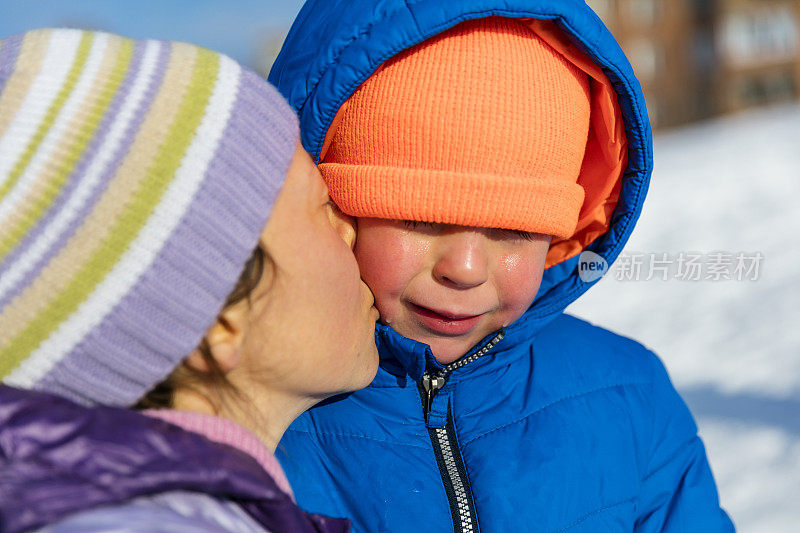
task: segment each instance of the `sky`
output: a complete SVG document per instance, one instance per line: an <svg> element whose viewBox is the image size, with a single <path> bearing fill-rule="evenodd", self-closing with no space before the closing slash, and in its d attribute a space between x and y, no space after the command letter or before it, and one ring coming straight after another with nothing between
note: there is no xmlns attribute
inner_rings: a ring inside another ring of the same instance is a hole
<svg viewBox="0 0 800 533"><path fill-rule="evenodd" d="M227 54L238 61L263 73L267 68L260 52L266 39L282 38L302 6L303 0L30 0L0 0L0 38L36 28L47 27L69 27L107 31L134 38L150 38L190 42Z"/></svg>

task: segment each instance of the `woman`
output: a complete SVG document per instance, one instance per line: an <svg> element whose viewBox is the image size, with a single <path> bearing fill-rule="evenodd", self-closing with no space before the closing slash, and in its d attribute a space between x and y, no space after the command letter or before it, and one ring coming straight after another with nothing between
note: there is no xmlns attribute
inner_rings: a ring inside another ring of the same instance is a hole
<svg viewBox="0 0 800 533"><path fill-rule="evenodd" d="M286 103L270 85L224 56L186 44L131 40L103 33L72 30L38 30L0 41L0 379L0 531L178 531L182 530L283 531L346 531L348 522L303 513L295 505L287 481L272 454L287 425L304 410L326 397L366 386L378 368L373 332L377 312L353 257L354 225L333 206L315 166L299 144L298 122Z"/></svg>

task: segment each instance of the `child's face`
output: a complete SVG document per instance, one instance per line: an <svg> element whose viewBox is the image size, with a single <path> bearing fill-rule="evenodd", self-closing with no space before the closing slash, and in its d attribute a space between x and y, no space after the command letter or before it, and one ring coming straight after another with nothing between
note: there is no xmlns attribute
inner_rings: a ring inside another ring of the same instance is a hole
<svg viewBox="0 0 800 533"><path fill-rule="evenodd" d="M375 304L380 312L382 323L390 325L404 336L429 344L438 361L446 364L458 359L484 337L518 319L532 303L539 288L551 236L539 234L522 234L514 231L440 224L409 223L402 221L359 217L355 252L363 278L375 295Z"/></svg>

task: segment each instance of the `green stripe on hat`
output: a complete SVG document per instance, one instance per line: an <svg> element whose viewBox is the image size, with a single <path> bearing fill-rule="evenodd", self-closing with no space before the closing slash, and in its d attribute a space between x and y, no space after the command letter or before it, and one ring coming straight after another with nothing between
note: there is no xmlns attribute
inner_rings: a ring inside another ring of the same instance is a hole
<svg viewBox="0 0 800 533"><path fill-rule="evenodd" d="M8 179L0 188L0 202L6 196L15 185L36 152L47 133L50 129L75 85L86 62L94 39L94 34L89 32L83 32L72 67L66 78L63 86L47 111L43 120L33 137L10 173Z"/></svg>
<svg viewBox="0 0 800 533"><path fill-rule="evenodd" d="M17 219L18 223L13 226L0 241L0 262L36 222L45 210L58 195L83 154L127 72L133 54L134 44L131 39L123 39L120 43L120 47L113 67L108 74L108 78L95 104L88 113L89 118L75 136L67 150L67 155L63 158L48 184L44 189L44 193Z"/></svg>
<svg viewBox="0 0 800 533"><path fill-rule="evenodd" d="M217 79L219 70L219 54L200 48L195 62L190 83L186 90L176 117L151 167L112 228L109 236L88 259L63 290L15 337L0 351L0 378L5 377L38 346L52 334L88 297L109 273L124 254L148 220L175 175L203 117L214 88L208 81ZM171 90L169 86L159 90Z"/></svg>

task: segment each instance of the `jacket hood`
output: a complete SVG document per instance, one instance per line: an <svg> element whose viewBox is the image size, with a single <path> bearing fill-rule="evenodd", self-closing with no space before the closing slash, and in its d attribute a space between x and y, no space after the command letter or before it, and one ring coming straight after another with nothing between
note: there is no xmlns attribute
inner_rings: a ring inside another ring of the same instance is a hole
<svg viewBox="0 0 800 533"><path fill-rule="evenodd" d="M153 495L175 490L194 491L237 503L252 517L271 531L344 532L349 530L349 521L303 513L252 457L229 446L210 441L203 436L133 411L108 407L87 408L57 396L0 385L0 531L15 533L45 526L76 512L124 502L139 496Z"/></svg>
<svg viewBox="0 0 800 533"><path fill-rule="evenodd" d="M493 16L501 16L554 23L574 47L600 69L615 97L624 130L627 156L614 196L619 198L609 207L607 221L581 247L545 270L538 295L526 313L507 329L507 337L522 329L527 337L556 317L599 279L595 272L606 272L624 247L640 214L652 171L652 135L641 88L627 59L614 38L594 12L582 0L466 0L458 2L387 0L354 0L346 3L323 0L309 0L302 8L269 75L269 79L287 98L300 117L303 144L318 163L327 134L340 108L355 90L385 61L396 54L465 20ZM404 343L390 338L390 345L401 345L406 353L410 348ZM379 326L379 339L393 333ZM586 268L594 262L595 268L582 275L581 264ZM417 346L412 352L425 351Z"/></svg>

